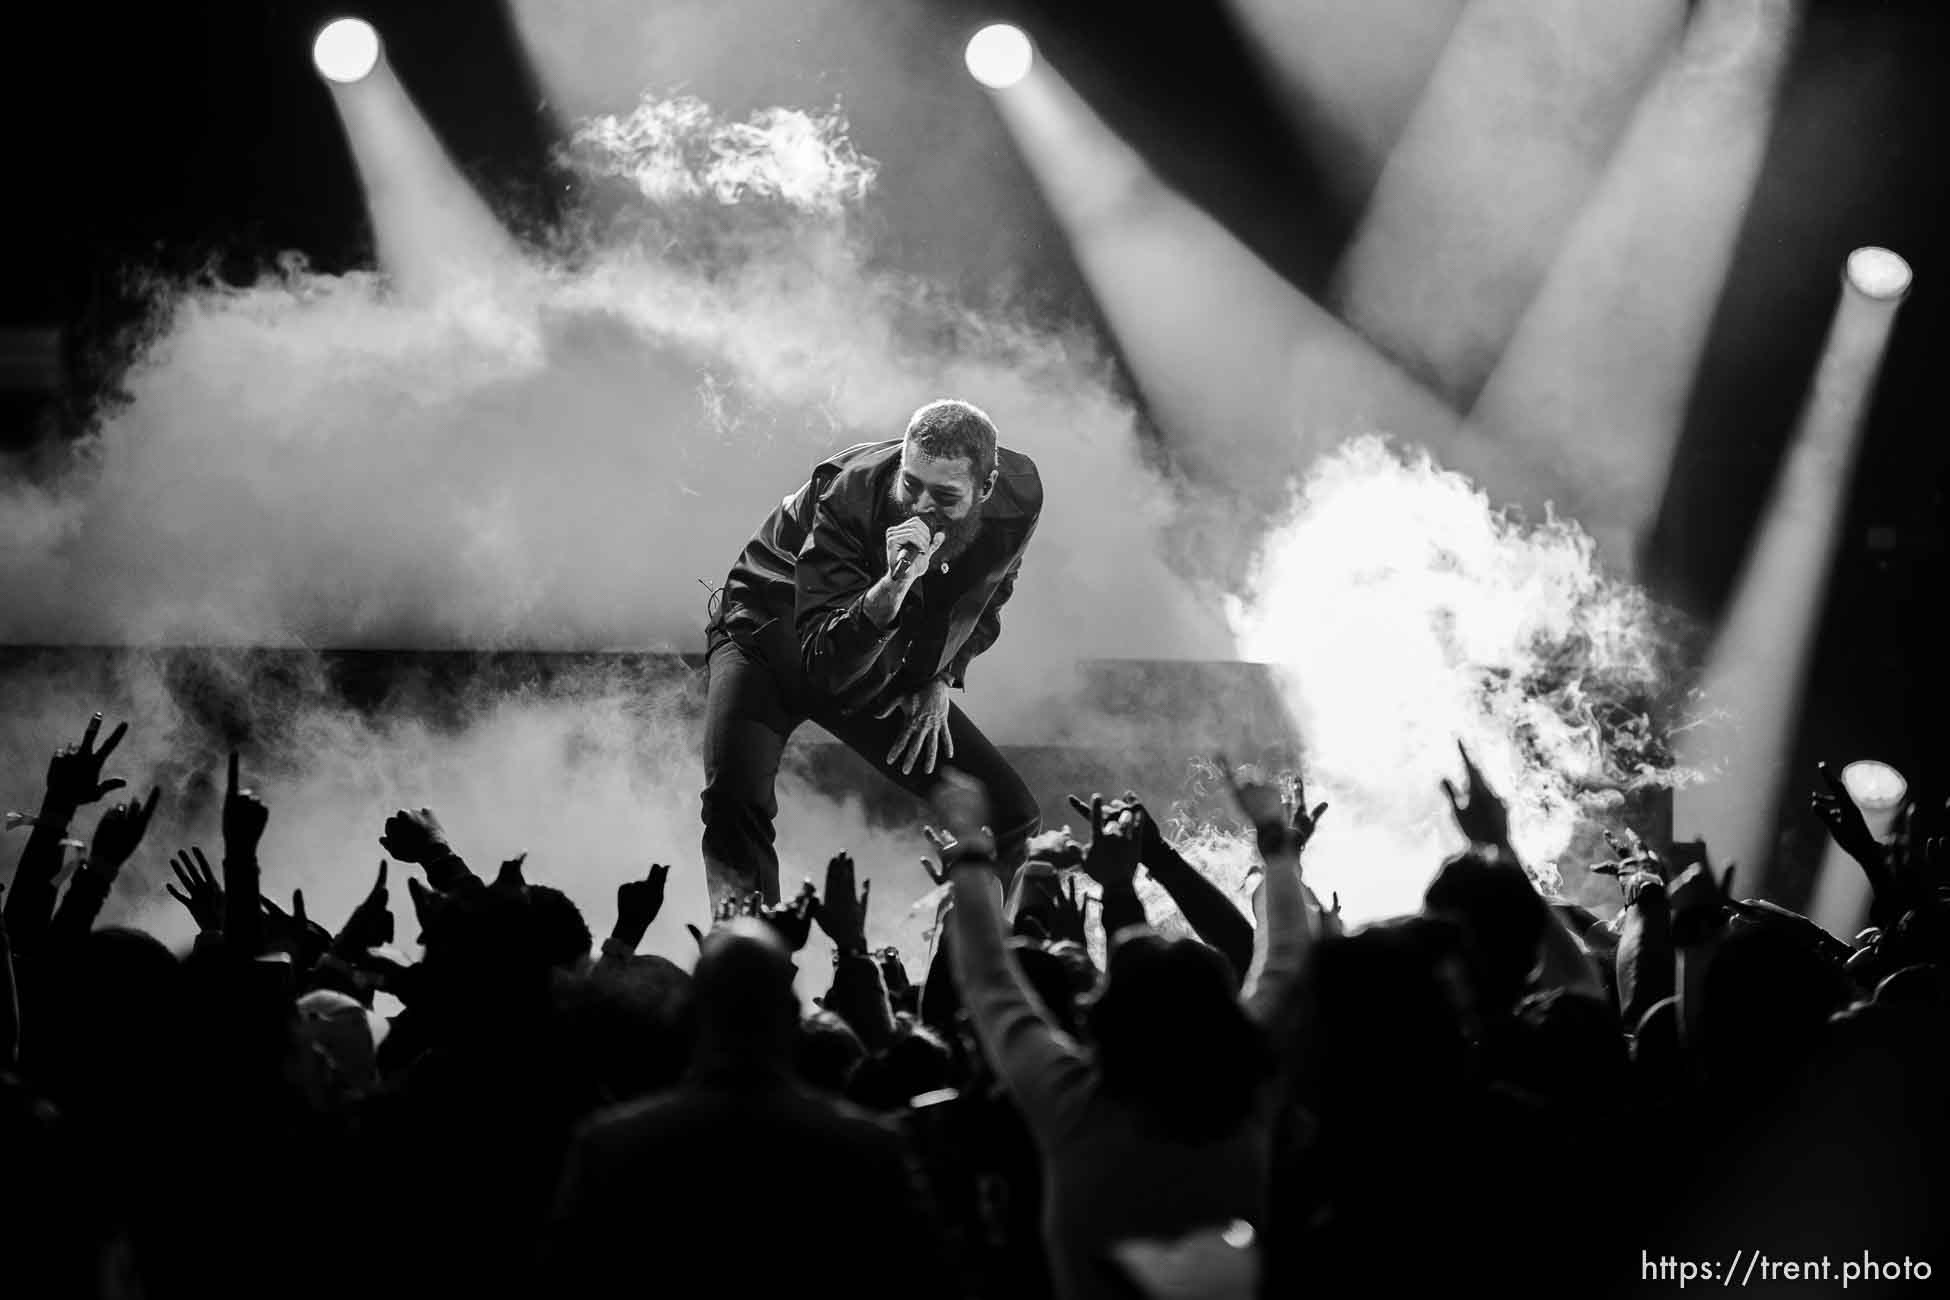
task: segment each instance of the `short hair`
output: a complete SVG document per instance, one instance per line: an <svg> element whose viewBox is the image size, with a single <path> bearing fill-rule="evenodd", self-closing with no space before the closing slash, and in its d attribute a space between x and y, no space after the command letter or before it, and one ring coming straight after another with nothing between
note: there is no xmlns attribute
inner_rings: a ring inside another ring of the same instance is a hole
<svg viewBox="0 0 1950 1300"><path fill-rule="evenodd" d="M996 468L998 436L994 423L986 413L969 403L954 399L940 399L922 406L911 416L904 437L921 451L933 458L958 458L970 462L977 486L984 484Z"/></svg>

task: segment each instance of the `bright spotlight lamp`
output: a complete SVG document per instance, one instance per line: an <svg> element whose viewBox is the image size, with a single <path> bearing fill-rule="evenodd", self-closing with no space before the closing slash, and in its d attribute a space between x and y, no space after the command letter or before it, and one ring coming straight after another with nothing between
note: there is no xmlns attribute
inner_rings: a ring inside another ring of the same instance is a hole
<svg viewBox="0 0 1950 1300"><path fill-rule="evenodd" d="M983 28L969 40L965 56L968 69L978 82L991 89L1001 90L1020 82L1028 73L1033 61L1033 49L1025 32L1011 25L997 24Z"/></svg>
<svg viewBox="0 0 1950 1300"><path fill-rule="evenodd" d="M1879 301L1896 301L1905 296L1913 281L1913 273L1906 260L1891 250L1874 246L1855 249L1846 260L1846 278L1853 288L1868 298Z"/></svg>
<svg viewBox="0 0 1950 1300"><path fill-rule="evenodd" d="M314 63L321 75L336 83L351 84L363 79L376 67L380 49L379 39L375 30L369 23L357 18L342 18L328 24L318 33L313 50Z"/></svg>
<svg viewBox="0 0 1950 1300"><path fill-rule="evenodd" d="M1871 831L1879 838L1885 836L1894 824L1895 815L1908 793L1907 780L1892 766L1875 760L1860 760L1846 765L1841 774L1841 781L1845 789L1862 813Z"/></svg>

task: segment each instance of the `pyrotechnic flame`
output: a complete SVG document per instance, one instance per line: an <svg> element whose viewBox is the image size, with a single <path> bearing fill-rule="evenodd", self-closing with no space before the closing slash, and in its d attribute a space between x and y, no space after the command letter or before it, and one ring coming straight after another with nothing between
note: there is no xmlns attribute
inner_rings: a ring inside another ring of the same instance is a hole
<svg viewBox="0 0 1950 1300"><path fill-rule="evenodd" d="M1438 467L1425 453L1401 454L1378 437L1363 435L1322 459L1298 489L1293 515L1266 542L1233 615L1242 651L1276 666L1305 748L1309 794L1334 808L1307 857L1315 891L1340 890L1352 921L1411 910L1444 855L1462 847L1438 783L1462 781L1459 740L1510 806L1515 847L1546 888L1580 818L1617 805L1631 791L1674 783L1673 763L1660 716L1672 646L1645 594L1602 573L1592 539L1574 523L1552 517L1532 526L1497 509L1467 479Z"/></svg>

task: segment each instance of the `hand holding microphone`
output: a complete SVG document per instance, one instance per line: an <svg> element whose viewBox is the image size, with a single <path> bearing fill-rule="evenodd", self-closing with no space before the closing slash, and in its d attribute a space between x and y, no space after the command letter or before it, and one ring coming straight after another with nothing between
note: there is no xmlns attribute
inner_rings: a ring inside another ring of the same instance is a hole
<svg viewBox="0 0 1950 1300"><path fill-rule="evenodd" d="M945 539L946 534L934 534L927 524L919 518L911 518L886 531L885 540L889 576L894 582L904 582L919 578L927 572L933 555Z"/></svg>

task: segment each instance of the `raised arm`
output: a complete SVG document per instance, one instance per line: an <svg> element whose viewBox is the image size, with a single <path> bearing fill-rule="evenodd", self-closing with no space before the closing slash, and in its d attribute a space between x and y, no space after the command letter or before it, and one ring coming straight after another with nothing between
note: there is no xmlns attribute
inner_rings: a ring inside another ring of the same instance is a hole
<svg viewBox="0 0 1950 1300"><path fill-rule="evenodd" d="M94 744L103 720L97 712L86 726L80 746L67 746L54 755L48 766L44 797L5 900L5 916L17 952L30 955L38 948L51 926L70 822L78 809L126 785L123 780L101 778L102 768L127 731L126 723L118 725L98 749Z"/></svg>
<svg viewBox="0 0 1950 1300"><path fill-rule="evenodd" d="M71 944L85 937L91 930L123 864L133 855L147 830L161 791L153 787L146 801L129 801L111 807L98 822L87 859L78 867L54 918L51 930L57 944Z"/></svg>
<svg viewBox="0 0 1950 1300"><path fill-rule="evenodd" d="M1107 812L1133 811L1140 819L1141 835L1140 858L1143 867L1162 888L1199 939L1224 954L1242 978L1254 960L1254 925L1228 897L1173 847L1134 791L1126 791L1122 800L1107 808ZM1085 811L1087 806L1072 795L1072 806Z"/></svg>
<svg viewBox="0 0 1950 1300"><path fill-rule="evenodd" d="M1308 915L1301 878L1301 855L1328 806L1323 803L1307 811L1304 787L1296 786L1295 801L1289 804L1277 789L1260 783L1239 783L1222 759L1220 767L1244 816L1253 824L1265 870L1265 884L1260 893L1252 962L1243 984L1242 998L1249 1015L1259 1024L1269 1026L1285 1017L1298 988L1312 944L1312 921Z"/></svg>
<svg viewBox="0 0 1950 1300"><path fill-rule="evenodd" d="M993 840L983 824L986 796L966 777L951 771L933 799L950 829L949 835L928 834L942 855L942 873L952 885L954 904L948 923L952 931L952 961L957 989L988 1060L1022 1108L1033 1129L1045 1135L1066 1128L1091 1087L1093 1070L1074 1042L1054 1026L1042 1004L1008 954L1000 888L993 859Z"/></svg>

